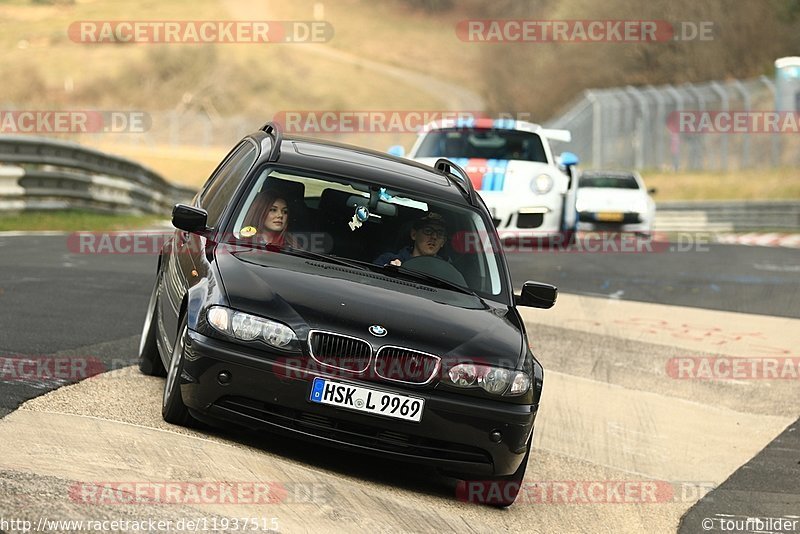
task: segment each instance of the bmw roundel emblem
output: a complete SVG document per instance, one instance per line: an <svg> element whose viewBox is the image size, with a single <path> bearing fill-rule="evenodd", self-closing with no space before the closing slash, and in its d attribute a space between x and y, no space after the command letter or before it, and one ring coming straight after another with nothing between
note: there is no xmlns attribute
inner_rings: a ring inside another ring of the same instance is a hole
<svg viewBox="0 0 800 534"><path fill-rule="evenodd" d="M388 331L383 327L379 325L373 325L369 327L369 332L373 335L377 337L384 337L387 333Z"/></svg>

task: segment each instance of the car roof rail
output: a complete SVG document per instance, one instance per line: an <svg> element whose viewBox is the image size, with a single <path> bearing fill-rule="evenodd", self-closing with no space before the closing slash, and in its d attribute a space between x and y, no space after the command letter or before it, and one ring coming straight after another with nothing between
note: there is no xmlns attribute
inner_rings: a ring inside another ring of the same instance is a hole
<svg viewBox="0 0 800 534"><path fill-rule="evenodd" d="M435 169L445 174L455 184L463 191L471 205L476 206L478 205L476 196L476 192L469 177L462 168L447 158L439 158L434 165Z"/></svg>
<svg viewBox="0 0 800 534"><path fill-rule="evenodd" d="M272 121L265 123L260 129L272 138L273 143L268 157L268 161L272 162L276 161L280 155L280 149L283 137L278 124Z"/></svg>

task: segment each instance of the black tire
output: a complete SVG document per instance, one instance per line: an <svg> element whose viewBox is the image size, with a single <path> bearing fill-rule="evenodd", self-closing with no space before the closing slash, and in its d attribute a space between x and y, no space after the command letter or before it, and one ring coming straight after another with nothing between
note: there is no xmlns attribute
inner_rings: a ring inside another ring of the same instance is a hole
<svg viewBox="0 0 800 534"><path fill-rule="evenodd" d="M159 281L157 280L151 295L140 340L139 349L138 361L140 372L146 375L164 377L166 376L166 370L163 364L158 347L156 336L158 331L157 322L158 317L157 292Z"/></svg>
<svg viewBox="0 0 800 534"><path fill-rule="evenodd" d="M184 363L185 341L188 335L188 326L185 314L181 320L171 357L162 399L162 418L169 423L187 427L194 427L194 421L182 399L180 384L180 378Z"/></svg>

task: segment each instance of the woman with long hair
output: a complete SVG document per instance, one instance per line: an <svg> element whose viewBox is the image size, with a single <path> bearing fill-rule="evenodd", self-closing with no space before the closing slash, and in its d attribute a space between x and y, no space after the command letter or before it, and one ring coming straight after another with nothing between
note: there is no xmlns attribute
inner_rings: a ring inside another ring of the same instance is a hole
<svg viewBox="0 0 800 534"><path fill-rule="evenodd" d="M250 225L242 229L241 236L246 237L257 236L258 240L268 244L280 246L287 245L293 247L297 247L296 241L288 231L290 210L288 202L279 192L272 190L266 190L258 194L251 208L248 218Z"/></svg>

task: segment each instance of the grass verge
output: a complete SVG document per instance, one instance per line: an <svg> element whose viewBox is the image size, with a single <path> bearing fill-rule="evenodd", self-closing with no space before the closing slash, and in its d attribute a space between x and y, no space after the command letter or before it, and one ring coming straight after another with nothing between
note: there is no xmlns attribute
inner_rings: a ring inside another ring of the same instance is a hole
<svg viewBox="0 0 800 534"><path fill-rule="evenodd" d="M78 211L59 210L50 212L28 212L0 214L0 231L108 231L137 229L151 227L162 222L164 217L152 215L124 215L104 214L85 211Z"/></svg>
<svg viewBox="0 0 800 534"><path fill-rule="evenodd" d="M658 191L653 197L656 201L703 200L783 200L800 199L800 170L793 168L780 168L776 169L750 169L727 173L715 172L653 173L641 172L647 187L655 187Z"/></svg>

